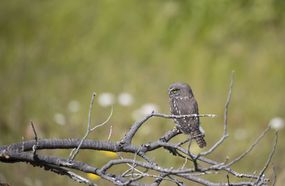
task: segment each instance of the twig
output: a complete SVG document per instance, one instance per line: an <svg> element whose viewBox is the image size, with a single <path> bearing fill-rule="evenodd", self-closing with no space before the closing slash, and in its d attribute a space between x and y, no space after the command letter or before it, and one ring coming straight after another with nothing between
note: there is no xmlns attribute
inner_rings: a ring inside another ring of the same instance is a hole
<svg viewBox="0 0 285 186"><path fill-rule="evenodd" d="M133 162L131 167L132 167L131 173L133 176L135 166L137 165L135 164L137 155L140 150L140 147L138 150L134 155Z"/></svg>
<svg viewBox="0 0 285 186"><path fill-rule="evenodd" d="M217 116L216 114L197 114L181 115L171 115L165 114L154 112L150 115L157 117L165 118L170 119L177 119L191 117L191 118L194 117L192 118L197 117L208 117L213 118Z"/></svg>
<svg viewBox="0 0 285 186"><path fill-rule="evenodd" d="M91 100L89 108L88 117L87 129L85 134L81 140L77 148L72 150L69 156L69 161L74 160L75 157L78 153L81 146L83 142L87 137L90 131L91 121L91 115L94 101L96 94L94 91L91 98Z"/></svg>
<svg viewBox="0 0 285 186"><path fill-rule="evenodd" d="M226 174L228 186L230 186L230 181L228 173L227 176Z"/></svg>
<svg viewBox="0 0 285 186"><path fill-rule="evenodd" d="M186 165L188 161L187 157L185 157L185 160L182 166L181 165L181 169L185 169L184 168Z"/></svg>
<svg viewBox="0 0 285 186"><path fill-rule="evenodd" d="M175 178L170 175L167 175L167 177L169 177L172 181L173 179L174 184L175 182L177 186L185 186L182 181L179 181L179 180Z"/></svg>
<svg viewBox="0 0 285 186"><path fill-rule="evenodd" d="M91 122L92 116L91 118L92 112L94 101L96 94L94 91L91 98L90 107L89 105L88 119L87 127L87 131L89 131L91 127Z"/></svg>
<svg viewBox="0 0 285 186"><path fill-rule="evenodd" d="M98 186L94 183L93 183L89 180L71 171L67 171L67 172L71 178L72 179L77 182L80 183L88 184L90 186Z"/></svg>
<svg viewBox="0 0 285 186"><path fill-rule="evenodd" d="M264 176L264 172L265 172L269 165L276 150L276 148L278 140L278 131L276 131L275 134L275 140L270 154L265 164L265 165L260 172L258 178L255 183L258 184L261 178L262 177Z"/></svg>
<svg viewBox="0 0 285 186"><path fill-rule="evenodd" d="M141 170L136 169L135 161L136 157L134 157L134 162L131 164L129 163L125 163L129 166L129 170L128 168L124 173L123 172L121 176L123 177L128 175L128 174L130 171L132 176L134 174L134 170L141 174L143 174L143 172L139 171ZM122 159L125 159L121 156L118 156Z"/></svg>
<svg viewBox="0 0 285 186"><path fill-rule="evenodd" d="M276 172L275 167L274 165L272 169L273 175L272 186L275 186L276 182Z"/></svg>
<svg viewBox="0 0 285 186"><path fill-rule="evenodd" d="M110 141L110 139L112 135L112 124L110 127L109 134L107 140L108 141Z"/></svg>
<svg viewBox="0 0 285 186"><path fill-rule="evenodd" d="M105 121L100 124L97 125L91 129L90 128L90 132L91 132L98 128L103 126L107 123L108 123L112 116L113 112L113 105L111 105L111 110L109 115Z"/></svg>
<svg viewBox="0 0 285 186"><path fill-rule="evenodd" d="M162 173L164 174L160 174L160 176L154 175L147 175L145 176L152 177L156 178L152 184L150 185L152 186L156 186L161 185L159 184L163 181L168 181L172 183L176 183L174 184L181 186L185 186L182 184L184 183L175 178L171 176L167 173Z"/></svg>
<svg viewBox="0 0 285 186"><path fill-rule="evenodd" d="M270 126L266 128L260 136L258 136L258 137L254 142L246 151L236 158L227 164L223 166L225 167L229 167L233 165L235 163L239 161L243 158L249 153L252 151L252 150L260 141L267 133L270 130Z"/></svg>
<svg viewBox="0 0 285 186"><path fill-rule="evenodd" d="M69 159L70 160L74 160L75 156L78 154L80 149L82 145L84 140L88 137L88 135L96 129L105 125L110 119L113 113L113 106L111 106L111 110L109 115L107 119L102 123L95 126L96 127L91 128L91 116L94 100L96 94L95 91L92 95L89 109L88 118L87 129L84 136L82 138L79 144L76 149L73 149L70 154Z"/></svg>
<svg viewBox="0 0 285 186"><path fill-rule="evenodd" d="M36 143L37 144L33 145L33 154L35 158L36 156L36 152L38 145L38 138L34 125L32 121L31 120L31 124L34 135L34 138Z"/></svg>
<svg viewBox="0 0 285 186"><path fill-rule="evenodd" d="M34 136L36 143L38 141L38 137L33 123L31 120L31 124L33 132L35 137Z"/></svg>
<svg viewBox="0 0 285 186"><path fill-rule="evenodd" d="M154 112L151 112L153 113L147 115L141 120L134 123L130 129L125 135L121 141L119 142L120 146L123 146L121 147L131 144L131 142L134 136L138 130L141 126L143 124L150 118L152 117Z"/></svg>
<svg viewBox="0 0 285 186"><path fill-rule="evenodd" d="M228 94L224 109L224 126L223 135L209 150L205 152L200 153L201 156L205 156L209 154L215 150L219 145L221 145L228 136L227 126L228 124L228 110L231 99L232 94L232 90L234 82L234 71L232 71L230 83L229 90L228 89Z"/></svg>

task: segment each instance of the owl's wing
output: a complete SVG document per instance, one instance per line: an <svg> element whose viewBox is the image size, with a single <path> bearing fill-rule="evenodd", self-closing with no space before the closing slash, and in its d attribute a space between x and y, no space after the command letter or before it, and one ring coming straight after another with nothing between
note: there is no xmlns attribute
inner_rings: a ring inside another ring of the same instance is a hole
<svg viewBox="0 0 285 186"><path fill-rule="evenodd" d="M199 117L186 117L184 118L174 119L177 127L179 130L187 134L190 134L191 137L195 139L200 148L202 148L206 146L206 142L204 139L204 133L200 131L199 124ZM171 108L172 114L179 115L199 114L198 107L198 105L194 97L191 98L181 99L180 98L174 99L172 101Z"/></svg>
<svg viewBox="0 0 285 186"><path fill-rule="evenodd" d="M179 100L179 104L178 104L180 108L179 108L181 111L181 115L195 114L199 114L198 105L196 100L194 99L196 98L189 98L191 99L187 99ZM192 124L199 124L199 117L196 117L192 118L189 117L185 119Z"/></svg>
<svg viewBox="0 0 285 186"><path fill-rule="evenodd" d="M198 114L198 105L195 99L193 98L189 98L191 99L179 99L177 100L179 109L180 109L181 113L181 114L185 115L190 114Z"/></svg>
<svg viewBox="0 0 285 186"><path fill-rule="evenodd" d="M171 110L172 114L177 115L181 115L198 114L198 105L195 99L193 98L185 99L181 99L177 98L179 99L173 99L171 105ZM177 124L177 127L185 133L189 133L194 130L199 129L199 118L197 117L186 117L184 118L174 119L176 124Z"/></svg>

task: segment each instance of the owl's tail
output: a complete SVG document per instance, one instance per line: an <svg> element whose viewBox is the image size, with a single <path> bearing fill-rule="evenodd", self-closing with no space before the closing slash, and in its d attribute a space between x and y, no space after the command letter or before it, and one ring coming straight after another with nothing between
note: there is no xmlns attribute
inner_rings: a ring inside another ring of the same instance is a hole
<svg viewBox="0 0 285 186"><path fill-rule="evenodd" d="M198 129L197 130L193 130L190 135L191 135L191 137L195 139L199 147L202 148L206 146L207 144L204 138L204 134Z"/></svg>

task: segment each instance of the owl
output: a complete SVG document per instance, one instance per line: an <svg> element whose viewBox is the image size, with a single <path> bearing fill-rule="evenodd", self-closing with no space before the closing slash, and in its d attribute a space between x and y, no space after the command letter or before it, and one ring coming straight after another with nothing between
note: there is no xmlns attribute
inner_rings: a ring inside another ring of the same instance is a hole
<svg viewBox="0 0 285 186"><path fill-rule="evenodd" d="M175 115L180 115L199 114L197 101L194 97L191 87L188 84L184 83L175 83L171 85L170 86L168 90L170 109L172 114ZM185 118L180 118L174 119L177 128L182 132L191 136L192 139L195 139L200 148L202 148L206 146L206 142L204 139L204 135L201 131L199 124L200 124L199 117L183 117Z"/></svg>

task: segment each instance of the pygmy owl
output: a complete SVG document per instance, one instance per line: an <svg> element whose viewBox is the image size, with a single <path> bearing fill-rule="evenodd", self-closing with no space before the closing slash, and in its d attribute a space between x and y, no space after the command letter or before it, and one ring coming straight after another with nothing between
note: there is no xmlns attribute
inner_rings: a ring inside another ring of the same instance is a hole
<svg viewBox="0 0 285 186"><path fill-rule="evenodd" d="M170 109L172 114L175 115L180 115L199 114L197 101L195 99L191 88L188 84L184 83L175 83L171 85L170 86L168 90L169 98ZM204 134L201 132L199 124L200 124L199 119L199 117L182 117L184 118L180 118L174 119L177 128L182 132L186 134L190 134L191 138L196 140L196 141L200 148L202 148L206 146L206 142L204 139Z"/></svg>

